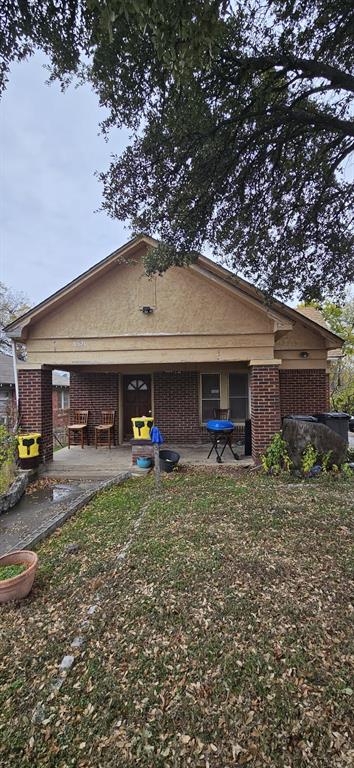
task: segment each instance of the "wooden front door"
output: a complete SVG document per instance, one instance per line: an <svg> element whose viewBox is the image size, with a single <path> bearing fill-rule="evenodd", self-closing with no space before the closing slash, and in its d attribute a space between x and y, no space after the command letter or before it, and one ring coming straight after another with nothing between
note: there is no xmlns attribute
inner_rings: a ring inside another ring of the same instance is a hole
<svg viewBox="0 0 354 768"><path fill-rule="evenodd" d="M131 419L135 417L151 415L151 376L144 374L132 374L123 376L123 381L124 393L123 398L124 430L124 440L130 440L133 436L132 424Z"/></svg>

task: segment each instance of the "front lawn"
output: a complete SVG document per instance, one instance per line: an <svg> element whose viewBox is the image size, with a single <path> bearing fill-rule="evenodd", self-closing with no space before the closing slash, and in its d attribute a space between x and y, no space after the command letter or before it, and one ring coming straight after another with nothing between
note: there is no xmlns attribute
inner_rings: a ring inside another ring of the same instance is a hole
<svg viewBox="0 0 354 768"><path fill-rule="evenodd" d="M257 474L213 468L213 472L183 472L164 477L162 494L156 498L152 478L133 480L102 494L39 548L40 570L31 596L21 604L0 608L1 655L0 720L0 765L66 768L122 768L127 766L225 768L241 765L277 768L344 768L353 764L354 753L350 730L353 707L353 629L352 548L353 482L327 477L304 482L265 478ZM62 657L72 653L76 659L60 689L55 689ZM85 642L73 651L71 642L80 634ZM116 559L127 541L132 541L124 558ZM67 551L68 543L80 546L76 555Z"/></svg>

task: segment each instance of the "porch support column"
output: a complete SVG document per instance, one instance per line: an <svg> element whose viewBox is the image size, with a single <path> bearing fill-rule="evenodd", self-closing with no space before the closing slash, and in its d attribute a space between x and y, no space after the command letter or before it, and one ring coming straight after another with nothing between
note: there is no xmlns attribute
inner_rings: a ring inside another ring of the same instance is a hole
<svg viewBox="0 0 354 768"><path fill-rule="evenodd" d="M18 371L19 389L19 399L20 431L24 433L31 432L39 432L42 436L42 442L40 451L41 461L44 462L52 460L53 456L53 432L52 409L52 371L47 369L35 368L31 369L23 368Z"/></svg>
<svg viewBox="0 0 354 768"><path fill-rule="evenodd" d="M281 427L280 393L279 374L279 370L280 360L250 360L250 367L251 414L252 434L252 455L255 462L259 463L260 457L270 442L273 436Z"/></svg>

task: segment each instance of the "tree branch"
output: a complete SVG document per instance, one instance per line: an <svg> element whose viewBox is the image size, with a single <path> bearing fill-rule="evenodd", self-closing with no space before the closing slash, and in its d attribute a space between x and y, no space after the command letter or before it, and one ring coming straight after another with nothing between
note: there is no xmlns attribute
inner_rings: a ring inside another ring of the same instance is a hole
<svg viewBox="0 0 354 768"><path fill-rule="evenodd" d="M280 66L287 70L301 70L306 76L311 77L323 78L331 82L333 87L345 90L354 93L354 77L346 72L322 62L316 61L312 59L307 59L279 53L275 53L272 55L264 55L244 57L232 57L237 64L249 71L251 69L255 71L259 69L264 70Z"/></svg>
<svg viewBox="0 0 354 768"><path fill-rule="evenodd" d="M287 112L288 116L292 120L308 125L311 125L337 133L342 133L343 136L350 136L354 137L354 122L339 119L335 116L315 111L308 111L299 108L293 109L290 108Z"/></svg>

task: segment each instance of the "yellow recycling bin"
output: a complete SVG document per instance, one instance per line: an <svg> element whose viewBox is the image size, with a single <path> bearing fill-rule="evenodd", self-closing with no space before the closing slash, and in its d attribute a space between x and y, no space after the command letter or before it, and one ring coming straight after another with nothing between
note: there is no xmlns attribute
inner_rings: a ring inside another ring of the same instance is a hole
<svg viewBox="0 0 354 768"><path fill-rule="evenodd" d="M147 417L143 416L141 417L136 417L132 418L133 429L133 433L134 439L141 439L150 440L150 430L153 425L153 417Z"/></svg>
<svg viewBox="0 0 354 768"><path fill-rule="evenodd" d="M41 433L30 433L28 434L18 436L18 452L20 460L34 459L39 456Z"/></svg>

